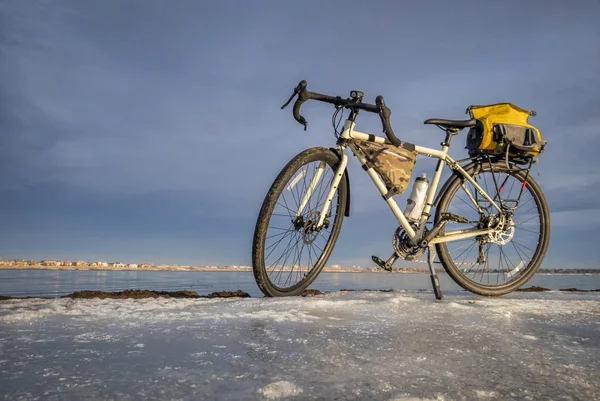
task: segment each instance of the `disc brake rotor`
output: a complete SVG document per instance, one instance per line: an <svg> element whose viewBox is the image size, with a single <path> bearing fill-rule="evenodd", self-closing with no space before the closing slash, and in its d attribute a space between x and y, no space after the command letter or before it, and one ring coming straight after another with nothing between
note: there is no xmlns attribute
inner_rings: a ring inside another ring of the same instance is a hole
<svg viewBox="0 0 600 401"><path fill-rule="evenodd" d="M319 219L320 213L321 212L315 211L309 213L302 228L302 239L305 244L310 244L315 241L320 231L315 229Z"/></svg>
<svg viewBox="0 0 600 401"><path fill-rule="evenodd" d="M514 224L511 217L504 223L503 230L495 233L495 243L499 245L504 245L508 243L513 238L515 230Z"/></svg>
<svg viewBox="0 0 600 401"><path fill-rule="evenodd" d="M483 228L491 228L495 230L482 238L479 238L481 243L493 243L499 245L504 245L510 242L514 235L515 229L512 217L500 216L488 216L481 222L480 227Z"/></svg>

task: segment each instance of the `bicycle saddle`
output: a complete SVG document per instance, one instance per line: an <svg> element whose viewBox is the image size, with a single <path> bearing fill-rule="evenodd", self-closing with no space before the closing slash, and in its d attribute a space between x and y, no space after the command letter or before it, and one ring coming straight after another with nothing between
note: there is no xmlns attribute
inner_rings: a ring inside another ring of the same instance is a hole
<svg viewBox="0 0 600 401"><path fill-rule="evenodd" d="M448 128L462 129L467 128L474 127L476 124L476 119L464 120L458 120L436 119L429 119L424 122L424 124L432 124Z"/></svg>

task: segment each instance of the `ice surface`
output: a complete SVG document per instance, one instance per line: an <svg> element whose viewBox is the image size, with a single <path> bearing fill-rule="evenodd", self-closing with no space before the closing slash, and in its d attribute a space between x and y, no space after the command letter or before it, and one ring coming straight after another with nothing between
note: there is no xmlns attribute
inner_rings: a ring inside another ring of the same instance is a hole
<svg viewBox="0 0 600 401"><path fill-rule="evenodd" d="M600 399L600 293L515 293L498 299L456 293L437 303L430 292L339 292L317 297L265 299L172 299L98 300L90 299L18 300L0 301L0 399L186 399L244 400L265 399L366 399L370 400L453 399Z"/></svg>

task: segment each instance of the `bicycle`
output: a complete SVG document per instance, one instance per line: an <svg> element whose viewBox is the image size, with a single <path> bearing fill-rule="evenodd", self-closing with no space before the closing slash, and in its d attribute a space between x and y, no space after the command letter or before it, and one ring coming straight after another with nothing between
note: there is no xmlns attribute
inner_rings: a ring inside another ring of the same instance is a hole
<svg viewBox="0 0 600 401"><path fill-rule="evenodd" d="M534 275L543 260L549 242L550 228L549 210L542 190L529 173L533 159L523 168L523 161L482 154L456 161L448 155L451 141L462 129L474 127L477 120L428 119L424 124L433 124L445 131L446 136L439 150L403 142L395 135L390 123L391 112L381 95L376 98L376 104L363 103L363 92L351 91L349 99L307 91L307 82L301 80L282 110L298 95L293 107L293 117L307 129L307 122L300 112L302 104L311 99L335 105L333 122L337 143L335 148L310 148L296 155L281 171L271 186L263 202L254 231L252 256L254 276L258 286L266 296L298 296L314 281L325 265L336 243L344 217L349 216L350 184L347 168L348 159L347 148L358 159L400 224L393 236L393 253L386 261L373 255L372 260L381 268L391 271L393 263L399 258L414 260L427 251L431 281L436 299L443 299L434 264L434 247L443 268L455 282L468 291L485 296L504 295L520 287ZM438 160L419 218L409 220L396 202L391 191L359 145L361 141L365 143L387 144ZM379 115L386 138L356 131L355 122L361 110ZM436 194L444 166L448 166L453 173ZM338 114L345 109L350 111L340 133L338 129L341 119ZM436 208L433 221L429 222L432 208ZM283 244L283 252L275 252Z"/></svg>

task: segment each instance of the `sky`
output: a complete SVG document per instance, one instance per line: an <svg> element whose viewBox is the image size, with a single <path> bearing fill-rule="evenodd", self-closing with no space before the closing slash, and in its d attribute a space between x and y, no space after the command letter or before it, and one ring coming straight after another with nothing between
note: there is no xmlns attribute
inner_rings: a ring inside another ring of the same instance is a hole
<svg viewBox="0 0 600 401"><path fill-rule="evenodd" d="M332 106L314 102L302 107L309 124L306 133L292 118L291 108L279 110L299 81L306 78L309 90L346 97L353 88L364 92L366 103L383 94L392 112L392 126L402 140L438 148L444 133L422 122L431 117L463 119L468 105L507 101L538 112L530 121L539 128L548 145L532 175L545 192L551 213L551 242L543 267L600 267L597 253L600 217L600 161L596 152L600 144L600 2L596 1L401 1L172 1L138 0L73 1L4 0L0 6L0 258L96 260L207 265L250 265L253 229L265 194L281 168L295 155L308 147L335 145L331 124ZM354 158L349 168L353 204L329 264L371 266L370 255L390 256L391 238L398 223ZM361 132L381 133L377 115L362 115L356 125ZM449 154L457 159L466 156L465 131L455 139ZM419 157L413 173L432 172L432 161ZM395 197L403 209L406 194Z"/></svg>

